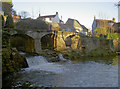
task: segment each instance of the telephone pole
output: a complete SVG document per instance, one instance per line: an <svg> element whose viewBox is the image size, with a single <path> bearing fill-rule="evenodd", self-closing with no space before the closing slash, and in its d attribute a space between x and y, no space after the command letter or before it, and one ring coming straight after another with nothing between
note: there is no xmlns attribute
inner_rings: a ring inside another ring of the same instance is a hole
<svg viewBox="0 0 120 89"><path fill-rule="evenodd" d="M32 7L32 18L34 18L34 11Z"/></svg>
<svg viewBox="0 0 120 89"><path fill-rule="evenodd" d="M118 22L120 22L120 0L118 3Z"/></svg>

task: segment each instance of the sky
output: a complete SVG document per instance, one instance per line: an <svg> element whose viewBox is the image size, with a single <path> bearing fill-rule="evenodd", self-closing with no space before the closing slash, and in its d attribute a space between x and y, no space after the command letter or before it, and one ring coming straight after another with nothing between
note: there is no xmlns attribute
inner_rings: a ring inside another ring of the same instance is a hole
<svg viewBox="0 0 120 89"><path fill-rule="evenodd" d="M114 5L120 0L89 0L89 3L88 0L69 0L69 3L68 0L55 0L57 1L53 0L44 0L44 3L43 0L12 0L14 6L13 7L17 12L18 13L22 11L26 11L29 12L29 17L31 17L35 19L36 18L40 15L39 14L40 12L41 16L48 15L52 15L56 14L57 11L59 14L59 18L63 20L65 23L69 17L70 18L78 20L81 24L86 26L87 28L92 29L92 25L94 18L95 15L97 19L108 19L112 20L113 17L115 17L117 23L118 19L118 10L117 6Z"/></svg>

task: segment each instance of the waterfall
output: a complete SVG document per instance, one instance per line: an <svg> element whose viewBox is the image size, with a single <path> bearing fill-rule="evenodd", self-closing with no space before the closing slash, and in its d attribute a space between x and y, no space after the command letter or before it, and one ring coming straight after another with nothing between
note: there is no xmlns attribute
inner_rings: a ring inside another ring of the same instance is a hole
<svg viewBox="0 0 120 89"><path fill-rule="evenodd" d="M42 56L33 56L35 57L26 58L27 60L28 66L31 67L40 65L47 64L48 63L46 59Z"/></svg>
<svg viewBox="0 0 120 89"><path fill-rule="evenodd" d="M66 61L66 59L62 57L64 56L60 53L58 55L60 60L65 61Z"/></svg>
<svg viewBox="0 0 120 89"><path fill-rule="evenodd" d="M46 59L45 57L41 56L36 56L32 57L26 58L29 68L26 68L26 71L40 71L41 70L50 72L59 73L63 71L64 70L62 66L60 64L54 63L49 63Z"/></svg>

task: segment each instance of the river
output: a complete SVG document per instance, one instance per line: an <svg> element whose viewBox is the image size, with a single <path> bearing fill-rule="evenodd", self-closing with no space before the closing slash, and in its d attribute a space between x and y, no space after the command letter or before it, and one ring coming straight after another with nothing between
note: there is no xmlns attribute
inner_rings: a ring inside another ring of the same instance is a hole
<svg viewBox="0 0 120 89"><path fill-rule="evenodd" d="M102 58L85 58L72 61L68 60L69 61L53 62L48 62L46 58L42 56L30 56L32 57L27 57L26 59L29 66L28 68L23 69L19 72L14 74L13 78L14 80L11 84L15 87L20 86L25 84L29 84L29 87L39 87L43 86L48 87L118 87L118 61L117 57L113 58L106 58L108 59Z"/></svg>

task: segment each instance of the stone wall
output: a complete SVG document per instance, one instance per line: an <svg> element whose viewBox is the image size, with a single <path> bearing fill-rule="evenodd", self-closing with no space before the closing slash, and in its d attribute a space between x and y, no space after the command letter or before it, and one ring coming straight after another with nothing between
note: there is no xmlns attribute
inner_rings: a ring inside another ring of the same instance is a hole
<svg viewBox="0 0 120 89"><path fill-rule="evenodd" d="M75 40L74 41L76 40L72 39L74 40L70 39L72 40L69 40L69 37L72 38L74 34L75 35L78 33L68 32L63 31L59 31L55 34L58 36L54 39L56 39L56 50L63 50L69 48L67 45L68 44L74 45L75 44L71 44L71 41ZM67 39L68 39L68 40L67 41ZM74 43L75 42L73 42L73 43Z"/></svg>
<svg viewBox="0 0 120 89"><path fill-rule="evenodd" d="M76 34L70 35L69 38L67 37L63 37L66 36L59 33L59 35L57 37L57 48L56 46L57 49L55 50L60 51L68 49L77 50L82 51L87 53L91 51L92 50L99 48L108 49L113 50L113 44L112 40L110 40L102 38L98 38L85 36L81 34L80 35ZM63 38L67 38L65 39ZM67 39L67 41L65 40Z"/></svg>
<svg viewBox="0 0 120 89"><path fill-rule="evenodd" d="M120 38L113 40L113 43L115 51L119 51L120 53Z"/></svg>

